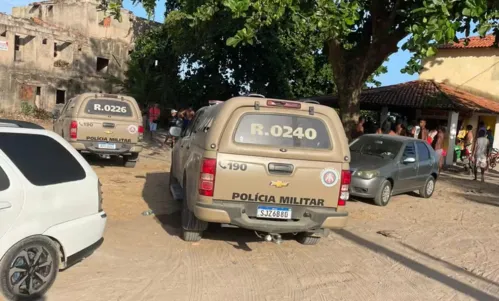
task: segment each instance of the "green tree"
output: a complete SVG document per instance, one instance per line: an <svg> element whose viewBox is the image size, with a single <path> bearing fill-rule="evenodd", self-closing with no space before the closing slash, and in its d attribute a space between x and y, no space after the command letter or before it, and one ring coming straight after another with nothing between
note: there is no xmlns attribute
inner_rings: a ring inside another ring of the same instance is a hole
<svg viewBox="0 0 499 301"><path fill-rule="evenodd" d="M336 1L324 0L309 1L285 0L198 0L194 1L183 0L183 6L197 9L192 13L188 12L183 17L191 21L191 25L196 28L202 28L220 14L228 14L236 20L243 21L243 25L231 36L226 38L227 44L231 46L253 44L264 36L266 29L290 16L295 24L289 33L289 37L302 32L313 32L315 37L324 43L324 48L334 75L334 81L340 101L341 116L348 130L358 119L360 108L359 98L361 90L365 83L390 55L398 50L397 44L405 38L409 37L403 48L411 51L415 54L403 71L411 74L420 70L421 60L436 53L436 45L457 40L456 33L461 32L468 36L470 32L470 23L477 23L476 31L483 35L492 30L498 32L498 18L497 1L493 0L351 0ZM152 2L144 0L136 0L151 8ZM183 11L177 7L175 11Z"/></svg>

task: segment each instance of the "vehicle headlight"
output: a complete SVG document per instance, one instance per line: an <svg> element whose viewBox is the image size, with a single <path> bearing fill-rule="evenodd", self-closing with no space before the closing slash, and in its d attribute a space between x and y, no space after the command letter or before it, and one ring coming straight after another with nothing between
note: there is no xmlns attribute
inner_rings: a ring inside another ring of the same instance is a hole
<svg viewBox="0 0 499 301"><path fill-rule="evenodd" d="M370 170L366 171L359 171L355 172L354 176L365 179L371 179L376 177L379 176L379 172L376 170Z"/></svg>

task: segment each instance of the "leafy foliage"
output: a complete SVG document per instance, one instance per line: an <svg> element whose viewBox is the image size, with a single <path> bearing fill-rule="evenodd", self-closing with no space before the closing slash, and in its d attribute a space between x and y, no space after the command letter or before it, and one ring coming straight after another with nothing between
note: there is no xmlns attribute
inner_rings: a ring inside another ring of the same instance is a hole
<svg viewBox="0 0 499 301"><path fill-rule="evenodd" d="M412 51L414 55L403 71L411 74L420 71L422 59L436 54L438 44L456 41L456 34L461 31L467 36L471 34L471 23L479 24L476 29L481 36L490 31L499 32L497 0L345 0L341 1L319 0L312 1L282 0L181 0L167 2L167 23L177 30L174 36L185 38L174 46L191 69L196 64L200 67L186 78L197 78L198 88L216 83L224 87L229 82L223 75L230 71L234 82L227 85L233 88L251 85L251 88L266 90L270 94L282 96L325 90L325 80L332 77L339 96L341 113L348 132L358 118L360 110L359 95L367 80L373 80L373 74L385 71L382 65L389 55L397 51L399 42L408 37L402 48ZM154 6L151 0L136 0L150 9ZM319 64L330 63L334 76ZM223 47L221 40L228 46Z"/></svg>

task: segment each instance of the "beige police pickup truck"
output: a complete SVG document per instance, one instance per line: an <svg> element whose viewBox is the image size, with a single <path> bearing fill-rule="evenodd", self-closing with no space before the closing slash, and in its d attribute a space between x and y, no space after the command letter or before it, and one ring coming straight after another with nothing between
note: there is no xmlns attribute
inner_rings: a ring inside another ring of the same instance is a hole
<svg viewBox="0 0 499 301"><path fill-rule="evenodd" d="M54 112L54 119L53 130L65 139L77 150L82 153L89 153L101 155L108 157L115 156L123 156L124 167L134 167L142 150L143 126L141 112L135 99L129 96L97 93L85 93L76 96L68 101L61 109Z"/></svg>
<svg viewBox="0 0 499 301"><path fill-rule="evenodd" d="M293 233L302 244L316 244L322 235L327 235L329 229L338 229L345 226L348 216L344 206L349 197L350 173L349 169L350 153L344 129L335 109L315 103L273 99L258 96L254 97L235 97L224 102L200 109L191 124L182 133L172 152L172 161L170 175L170 190L174 198L183 202L181 219L183 240L198 241L210 222L253 230L265 240L280 242L282 233Z"/></svg>

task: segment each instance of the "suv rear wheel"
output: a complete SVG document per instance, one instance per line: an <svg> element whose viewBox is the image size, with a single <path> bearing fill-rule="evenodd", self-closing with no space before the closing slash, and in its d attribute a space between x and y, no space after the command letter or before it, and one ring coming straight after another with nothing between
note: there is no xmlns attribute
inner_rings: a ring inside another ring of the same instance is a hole
<svg viewBox="0 0 499 301"><path fill-rule="evenodd" d="M0 288L8 300L37 300L43 296L53 284L58 273L59 259L57 245L47 237L39 236L34 236L17 243L7 252L0 264Z"/></svg>

